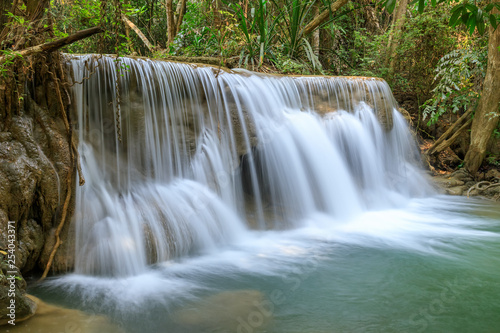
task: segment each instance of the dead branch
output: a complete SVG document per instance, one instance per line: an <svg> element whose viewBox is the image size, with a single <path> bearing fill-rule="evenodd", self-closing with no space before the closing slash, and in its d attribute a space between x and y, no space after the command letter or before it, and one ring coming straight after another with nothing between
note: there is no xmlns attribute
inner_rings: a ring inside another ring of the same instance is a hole
<svg viewBox="0 0 500 333"><path fill-rule="evenodd" d="M139 28L124 15L122 15L122 19L140 38L144 43L148 49L152 52L156 51L155 50L155 47L151 44L144 34L141 32Z"/></svg>

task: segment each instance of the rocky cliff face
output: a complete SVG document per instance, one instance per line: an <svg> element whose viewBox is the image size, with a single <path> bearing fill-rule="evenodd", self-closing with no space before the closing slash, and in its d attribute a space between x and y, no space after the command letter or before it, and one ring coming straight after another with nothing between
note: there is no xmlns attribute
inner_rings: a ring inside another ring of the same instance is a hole
<svg viewBox="0 0 500 333"><path fill-rule="evenodd" d="M21 275L30 272L39 272L45 269L55 241L54 233L61 220L61 212L67 191L68 174L72 168L68 137L62 118L58 113L53 96L46 90L39 89L33 98L28 95L21 113L11 119L9 127L1 123L0 130L0 254L2 262L2 273L0 277L0 320L6 320L6 306L12 297L8 297L10 285L8 278L15 274L16 321L34 311L35 305L22 295L26 285ZM61 272L72 266L73 255L72 242L67 239L70 234L70 224L67 223L61 233L62 244L54 258L51 273ZM71 177L70 186L74 186L74 177ZM72 216L68 213L68 219Z"/></svg>

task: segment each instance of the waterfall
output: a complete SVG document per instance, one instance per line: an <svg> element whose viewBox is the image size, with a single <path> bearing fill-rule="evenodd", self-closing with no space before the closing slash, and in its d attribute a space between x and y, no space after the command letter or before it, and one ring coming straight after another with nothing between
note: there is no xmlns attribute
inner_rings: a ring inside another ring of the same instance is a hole
<svg viewBox="0 0 500 333"><path fill-rule="evenodd" d="M210 252L238 241L250 229L264 230L297 228L318 214L326 215L335 223L343 223L366 211L401 206L410 198L425 195L431 191L418 166L418 153L404 119L396 109L396 104L386 81L370 78L313 77L287 77L258 74L242 70L226 71L208 67L151 60L86 55L67 58L73 82L73 97L82 167L87 183L77 189L75 221L76 227L76 272L81 274L123 276L138 274L151 264L190 255Z"/></svg>

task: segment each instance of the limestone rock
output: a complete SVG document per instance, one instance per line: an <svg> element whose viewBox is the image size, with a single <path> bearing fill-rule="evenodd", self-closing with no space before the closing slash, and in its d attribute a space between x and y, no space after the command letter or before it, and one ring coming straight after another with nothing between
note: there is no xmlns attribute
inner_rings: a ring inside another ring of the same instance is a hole
<svg viewBox="0 0 500 333"><path fill-rule="evenodd" d="M49 257L50 250L46 249L44 256L43 248L60 221L60 215L67 190L67 183L68 173L72 166L67 134L63 122L57 117L53 118L48 107L42 107L36 103L28 96L26 102L26 112L14 117L9 128L0 133L0 249L7 248L7 230L9 221L14 221L16 253L16 264L20 272L25 273L37 268L44 269ZM56 263L66 262L66 251L59 251L55 259ZM71 244L64 242L70 228L68 226L63 229L62 235L64 247ZM53 266L54 271L66 270L66 264ZM68 212L68 217L73 213Z"/></svg>
<svg viewBox="0 0 500 333"><path fill-rule="evenodd" d="M436 184L442 188L451 188L464 185L464 181L454 178L455 177L448 175L444 175L446 176L437 176L433 178L433 180Z"/></svg>
<svg viewBox="0 0 500 333"><path fill-rule="evenodd" d="M7 260L8 258L6 254L0 252L0 325L8 324L8 322L14 318L16 323L21 320L28 318L34 314L36 309L36 304L26 296L24 291L26 288L26 281L18 274L10 274L11 271L19 272L19 268L11 266L11 262ZM13 308L12 312L9 307Z"/></svg>
<svg viewBox="0 0 500 333"><path fill-rule="evenodd" d="M450 195L463 195L466 190L465 186L455 186L453 187L447 188L445 192Z"/></svg>

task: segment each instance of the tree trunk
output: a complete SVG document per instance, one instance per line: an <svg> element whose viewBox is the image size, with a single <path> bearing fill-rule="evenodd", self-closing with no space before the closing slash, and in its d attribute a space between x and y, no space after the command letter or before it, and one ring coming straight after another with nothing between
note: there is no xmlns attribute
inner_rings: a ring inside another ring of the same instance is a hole
<svg viewBox="0 0 500 333"><path fill-rule="evenodd" d="M166 13L167 17L167 42L168 46L167 48L174 42L175 34L175 29L176 29L175 25L173 7L172 0L165 0Z"/></svg>
<svg viewBox="0 0 500 333"><path fill-rule="evenodd" d="M184 15L186 11L186 6L187 0L179 0L176 11L176 17L177 15L176 22L176 27L175 34L177 35L179 33L183 20Z"/></svg>
<svg viewBox="0 0 500 333"><path fill-rule="evenodd" d="M331 5L329 9L325 10L320 14L313 19L310 23L306 25L303 32L303 36L307 36L322 24L327 21L331 14L333 14L345 5L348 1L349 0L338 0L331 4Z"/></svg>
<svg viewBox="0 0 500 333"><path fill-rule="evenodd" d="M481 165L486 154L486 150L494 129L498 125L500 118L500 46L500 27L495 30L490 26L489 31L488 56L487 69L480 100L473 120L471 131L471 144L464 160L465 166L470 173L475 174Z"/></svg>
<svg viewBox="0 0 500 333"><path fill-rule="evenodd" d="M399 45L399 41L400 33L403 27L405 21L408 1L406 0L401 0L398 5L395 15L389 38L387 47L389 51L388 57L386 59L386 66L389 62L390 73L394 71L395 60L396 56L396 51Z"/></svg>
<svg viewBox="0 0 500 333"><path fill-rule="evenodd" d="M313 32L312 39L312 46L314 54L318 57L319 57L320 45L320 31L321 30L317 29ZM318 2L315 2L314 7L314 13L315 17L319 16L320 12L320 7Z"/></svg>

